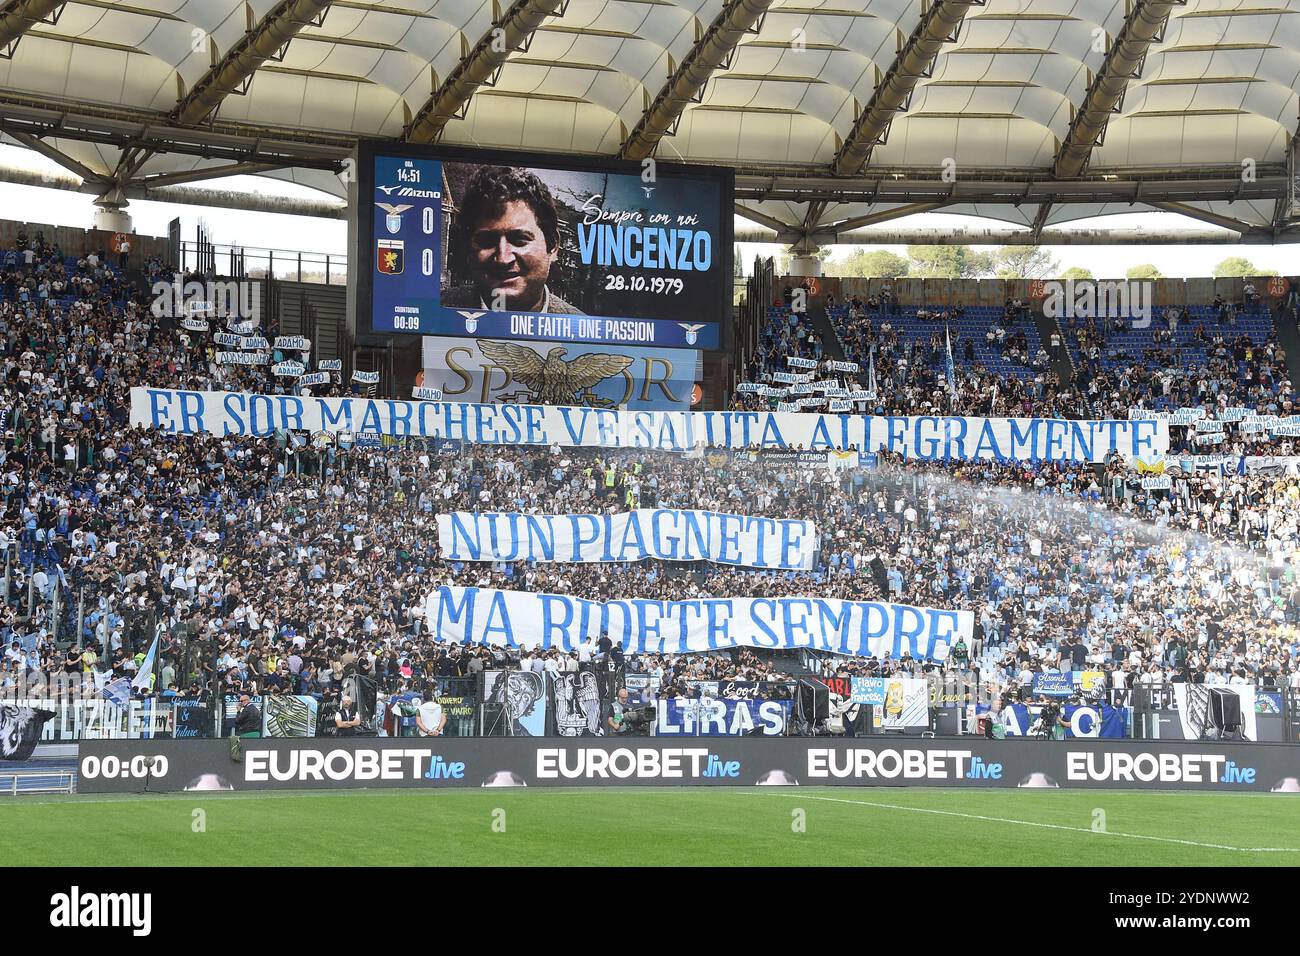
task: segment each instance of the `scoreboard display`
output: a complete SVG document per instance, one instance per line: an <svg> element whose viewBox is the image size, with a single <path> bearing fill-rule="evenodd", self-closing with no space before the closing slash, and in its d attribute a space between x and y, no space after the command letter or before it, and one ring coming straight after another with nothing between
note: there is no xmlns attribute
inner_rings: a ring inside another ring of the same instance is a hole
<svg viewBox="0 0 1300 956"><path fill-rule="evenodd" d="M659 163L590 165L511 154L364 143L360 154L359 265L361 325L368 314L373 334L445 335L651 347L723 349L724 320L731 315L733 177L730 170Z"/></svg>

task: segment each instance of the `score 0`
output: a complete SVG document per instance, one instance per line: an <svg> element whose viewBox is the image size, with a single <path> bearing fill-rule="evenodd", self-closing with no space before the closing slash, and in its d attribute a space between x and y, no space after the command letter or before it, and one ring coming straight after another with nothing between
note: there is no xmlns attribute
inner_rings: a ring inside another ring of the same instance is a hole
<svg viewBox="0 0 1300 956"><path fill-rule="evenodd" d="M422 230L425 235L433 235L436 225L436 216L438 212L433 205L425 205L421 211L421 220ZM426 276L432 276L434 269L434 250L430 247L426 247L421 250L421 273Z"/></svg>

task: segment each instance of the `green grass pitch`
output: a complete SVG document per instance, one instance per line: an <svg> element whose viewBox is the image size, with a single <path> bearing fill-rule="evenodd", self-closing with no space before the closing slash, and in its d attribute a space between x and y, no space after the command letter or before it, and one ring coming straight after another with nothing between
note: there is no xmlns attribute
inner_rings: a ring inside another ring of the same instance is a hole
<svg viewBox="0 0 1300 956"><path fill-rule="evenodd" d="M801 787L738 789L677 788L534 790L353 791L316 793L120 795L4 799L0 804L0 857L9 865L404 865L945 865L1224 866L1300 864L1300 797L1276 794L1159 793L1124 791L1023 791Z"/></svg>

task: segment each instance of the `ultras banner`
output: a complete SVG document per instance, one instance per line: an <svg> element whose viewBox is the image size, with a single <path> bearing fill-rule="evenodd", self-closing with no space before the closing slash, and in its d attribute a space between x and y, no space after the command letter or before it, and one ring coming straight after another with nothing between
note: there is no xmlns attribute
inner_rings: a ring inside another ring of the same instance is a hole
<svg viewBox="0 0 1300 956"><path fill-rule="evenodd" d="M1168 451L1168 421L1072 421L1053 419L1002 419L922 416L906 417L741 411L691 412L622 411L587 407L453 403L175 390L132 387L130 424L178 434L271 435L280 430L369 433L396 437L453 439L476 444L624 448L684 451L699 447L828 450L888 451L923 460L965 459L1102 463L1112 451L1153 464Z"/></svg>
<svg viewBox="0 0 1300 956"><path fill-rule="evenodd" d="M1281 744L1213 744L1193 742L1079 740L1053 742L978 738L890 740L741 736L692 740L645 738L376 738L243 741L237 761L227 740L157 741L109 740L80 743L78 792L121 792L168 791L382 788L763 785L1049 788L1253 791L1288 793L1300 789L1300 748Z"/></svg>
<svg viewBox="0 0 1300 956"><path fill-rule="evenodd" d="M672 698L659 700L656 710L655 737L693 737L738 736L749 734L759 734L767 736L781 736L785 734L792 708L792 701L734 699L705 697L697 699Z"/></svg>
<svg viewBox="0 0 1300 956"><path fill-rule="evenodd" d="M737 647L777 649L814 649L839 654L865 656L944 660L959 635L969 643L973 632L973 613L885 603L802 597L708 599L677 601L639 599L599 602L563 595L444 585L428 595L425 602L425 622L438 640L493 646L574 650L587 639L607 634L628 653L693 653Z"/></svg>
<svg viewBox="0 0 1300 956"><path fill-rule="evenodd" d="M553 515L455 512L437 515L438 545L444 559L452 561L619 562L653 559L672 561L707 561L720 564L779 570L811 569L817 544L816 527L813 521L757 517L698 510L636 509L625 513Z"/></svg>

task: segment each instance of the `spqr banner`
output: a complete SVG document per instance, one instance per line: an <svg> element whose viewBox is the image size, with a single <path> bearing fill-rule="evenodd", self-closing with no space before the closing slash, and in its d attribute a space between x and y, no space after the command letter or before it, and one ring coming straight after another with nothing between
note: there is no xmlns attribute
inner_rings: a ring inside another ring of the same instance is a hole
<svg viewBox="0 0 1300 956"><path fill-rule="evenodd" d="M669 601L639 599L599 602L562 595L443 585L429 594L425 602L426 623L438 640L482 645L573 650L585 640L607 634L628 653L694 653L736 647L780 649L815 649L847 655L944 660L959 635L970 642L973 629L973 612L924 608L898 604L803 597L733 598Z"/></svg>
<svg viewBox="0 0 1300 956"><path fill-rule="evenodd" d="M454 403L173 390L138 387L131 390L131 424L177 434L271 435L280 430L340 431L413 438L448 438L479 444L625 448L685 451L700 447L780 449L885 451L923 460L1041 460L1101 464L1112 451L1154 465L1168 451L1168 421L1082 421L921 416L875 417L865 415L740 411L682 412L633 411L565 406Z"/></svg>
<svg viewBox="0 0 1300 956"><path fill-rule="evenodd" d="M664 509L639 509L612 515L585 514L549 515L456 512L437 515L439 549L447 561L621 562L654 559L673 561L707 561L721 564L782 570L811 569L816 545L816 528L812 521L745 516L708 511Z"/></svg>

